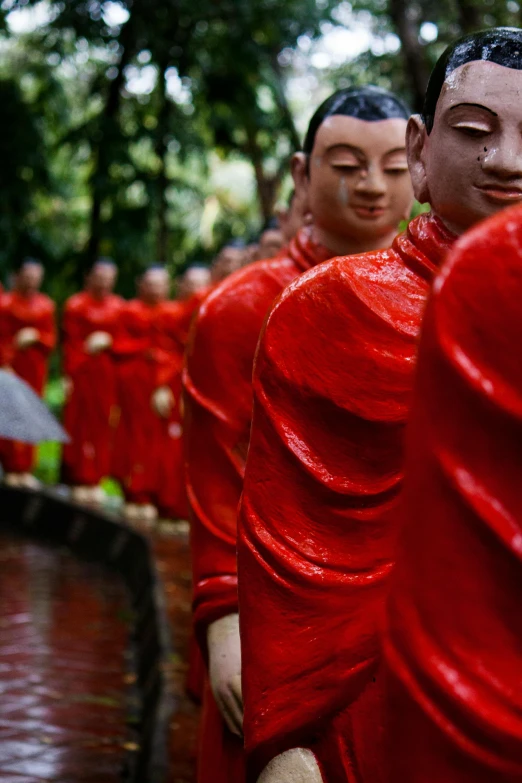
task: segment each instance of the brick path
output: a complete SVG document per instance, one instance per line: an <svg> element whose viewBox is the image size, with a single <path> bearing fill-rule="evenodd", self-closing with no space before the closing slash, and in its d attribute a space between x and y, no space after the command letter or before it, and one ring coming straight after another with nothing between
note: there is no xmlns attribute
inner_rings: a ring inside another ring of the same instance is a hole
<svg viewBox="0 0 522 783"><path fill-rule="evenodd" d="M38 783L43 780L58 783L115 783L122 780L125 758L133 749L132 737L126 727L128 694L132 676L128 674L128 603L122 583L94 565L82 564L66 552L0 535L0 758L0 782L5 783ZM194 783L199 709L185 693L190 630L191 582L187 527L185 523L165 524L150 536L164 590L174 651L168 664L169 684L176 705L170 727L170 772L167 783Z"/></svg>
<svg viewBox="0 0 522 783"><path fill-rule="evenodd" d="M129 628L127 622L128 605L123 585L95 566L83 564L64 552L0 536L0 780L4 783L38 783L43 780L58 783L112 783L122 780L122 770L128 753L133 747L125 726L130 676L126 675Z"/></svg>
<svg viewBox="0 0 522 783"><path fill-rule="evenodd" d="M176 706L171 722L170 731L170 770L169 783L194 783L199 709L186 694L186 684L188 653L190 639L191 605L191 583L190 560L188 541L188 525L184 523L168 523L160 525L159 530L151 535L158 570L162 579L170 622L174 653L169 665L171 686Z"/></svg>

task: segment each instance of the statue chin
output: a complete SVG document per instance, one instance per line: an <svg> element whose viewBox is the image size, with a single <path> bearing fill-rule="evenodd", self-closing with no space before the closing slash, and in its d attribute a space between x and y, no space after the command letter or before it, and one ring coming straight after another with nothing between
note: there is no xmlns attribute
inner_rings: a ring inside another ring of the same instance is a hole
<svg viewBox="0 0 522 783"><path fill-rule="evenodd" d="M322 775L314 755L309 749L298 748L286 752L277 757L270 762L258 779L258 783L324 783Z"/></svg>

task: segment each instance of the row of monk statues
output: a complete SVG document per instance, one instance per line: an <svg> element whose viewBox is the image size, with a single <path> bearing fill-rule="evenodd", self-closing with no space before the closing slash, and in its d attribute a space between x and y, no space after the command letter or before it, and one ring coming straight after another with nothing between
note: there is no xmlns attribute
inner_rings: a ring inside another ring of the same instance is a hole
<svg viewBox="0 0 522 783"><path fill-rule="evenodd" d="M182 471L181 376L183 357L192 315L209 289L244 264L275 255L285 242L297 204L279 213L279 223L267 226L255 245L244 246L239 240L223 247L211 266L194 265L177 280L177 298L169 299L171 281L165 267L151 265L138 279L136 299L126 302L114 293L118 267L108 258L97 259L86 278L84 290L66 301L58 330L54 302L40 291L45 270L37 259L25 259L12 279L12 290L0 296L0 350L2 367L13 371L41 395L47 381L49 356L59 343L65 390L64 423L71 440L63 452L61 480L72 487L72 498L80 503L103 504L102 479L116 477L123 489L126 516L153 519L159 514L173 518L187 517ZM32 473L35 460L34 445L5 439L0 442L0 456L7 485L36 488L39 483Z"/></svg>
<svg viewBox="0 0 522 783"><path fill-rule="evenodd" d="M125 305L110 293L117 270L107 261L94 265L85 290L68 301L63 318L63 357L68 390L64 422L73 438L64 455L64 477L82 501L111 469L124 488L128 517L166 513L190 520L194 592L194 632L201 657L202 722L198 758L198 783L522 783L522 489L522 29L496 28L460 38L445 51L432 72L422 113L415 116L396 94L371 85L338 90L313 113L302 149L291 157L294 200L281 226L286 233L282 249L270 236L271 251L213 280L184 280L178 300L168 301L166 271L153 267L140 278L138 298ZM10 327L7 352L32 355L30 384L41 389L45 372L37 357L47 356L55 341L52 304L41 297L34 300L40 318ZM23 267L16 285L37 288L42 269L30 263ZM7 475L30 471L20 450ZM16 307L2 306L12 320L28 296L16 289ZM410 220L414 200L430 208ZM23 358L5 361L22 375Z"/></svg>
<svg viewBox="0 0 522 783"><path fill-rule="evenodd" d="M413 116L396 95L371 86L336 91L313 115L303 147L291 160L296 197L306 203L310 221L275 258L251 264L228 277L205 297L193 323L183 370L185 474L190 514L194 585L194 630L205 664L204 704L198 764L198 783L513 783L522 781L522 641L518 619L522 597L522 357L522 204L522 168L522 29L496 28L462 38L447 49L432 72L422 114ZM401 229L415 199L431 206Z"/></svg>

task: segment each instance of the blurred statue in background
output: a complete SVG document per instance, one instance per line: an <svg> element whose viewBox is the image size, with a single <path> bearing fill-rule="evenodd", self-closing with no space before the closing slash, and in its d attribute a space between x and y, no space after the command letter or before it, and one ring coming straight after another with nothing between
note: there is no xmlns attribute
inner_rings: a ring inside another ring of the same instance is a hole
<svg viewBox="0 0 522 783"><path fill-rule="evenodd" d="M63 368L65 377L66 399L64 414L64 425L71 438L63 453L62 479L73 487L72 498L80 502L94 503L102 500L100 481L111 474L112 449L119 411L116 366L113 348L121 320L124 301L113 293L118 269L110 259L100 258L93 266L86 278L84 290L69 298L65 305L63 317Z"/></svg>
<svg viewBox="0 0 522 783"><path fill-rule="evenodd" d="M247 260L246 245L242 240L237 239L229 242L222 248L212 263L211 268L211 280L214 285L220 282L243 266Z"/></svg>
<svg viewBox="0 0 522 783"><path fill-rule="evenodd" d="M292 237L287 240L279 225L278 218L273 218L264 228L259 238L257 245L257 250L255 260L260 260L274 258L282 249Z"/></svg>
<svg viewBox="0 0 522 783"><path fill-rule="evenodd" d="M303 226L310 225L313 221L312 215L310 214L306 192L297 192L294 188L290 195L287 206L277 210L277 216L278 224L283 234L284 240L284 244L287 245Z"/></svg>
<svg viewBox="0 0 522 783"><path fill-rule="evenodd" d="M39 396L43 395L47 376L49 355L56 344L55 307L51 299L40 291L44 276L44 266L37 260L30 258L24 260L14 278L12 292L1 295L0 306L0 346L2 367L11 370L28 383ZM32 474L35 457L35 447L29 443L11 440L1 440L0 445L0 457L4 470L6 483L13 486L38 487L38 482Z"/></svg>
<svg viewBox="0 0 522 783"><path fill-rule="evenodd" d="M338 91L319 108L311 121L303 152L296 153L292 160L292 173L296 189L295 204L301 206L302 217L310 210L314 222L299 231L285 250L272 259L253 263L232 275L212 291L201 306L189 343L184 380L186 415L187 492L191 511L195 631L208 666L209 684L205 697L202 738L198 769L199 783L236 783L244 778L242 731L241 660L239 635L236 556L238 504L241 496L252 414L252 371L256 347L265 316L275 298L296 277L338 253L385 246L394 238L400 221L409 214L413 197L405 158L404 139L408 111L394 95L372 88ZM354 166L368 170L368 176L353 180L348 176Z"/></svg>
<svg viewBox="0 0 522 783"><path fill-rule="evenodd" d="M160 328L164 348L169 358L158 366L157 389L154 400L157 412L165 418L165 423L159 473L158 506L161 516L171 519L188 519L188 509L184 478L184 467L182 397L182 371L186 347L191 323L201 303L209 291L211 277L209 268L201 265L194 265L187 269L178 283L178 298L165 304L160 322Z"/></svg>
<svg viewBox="0 0 522 783"><path fill-rule="evenodd" d="M137 298L125 304L120 316L120 327L114 347L118 368L118 391L121 413L117 430L113 473L122 485L125 499L125 515L130 520L137 519L152 522L158 517L160 469L162 456L163 434L170 412L172 402L159 374L172 359L165 346L162 325L167 310L170 281L167 269L155 265L147 269L138 281Z"/></svg>

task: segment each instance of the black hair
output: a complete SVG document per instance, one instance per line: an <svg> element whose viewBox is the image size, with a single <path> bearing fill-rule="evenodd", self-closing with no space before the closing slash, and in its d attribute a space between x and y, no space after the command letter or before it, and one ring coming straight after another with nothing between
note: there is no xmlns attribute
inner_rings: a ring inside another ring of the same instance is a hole
<svg viewBox="0 0 522 783"><path fill-rule="evenodd" d="M312 152L318 130L328 117L336 115L348 116L371 122L397 118L408 119L411 113L405 103L391 92L374 86L369 85L364 87L343 89L336 92L320 105L311 119L302 150L309 156Z"/></svg>
<svg viewBox="0 0 522 783"><path fill-rule="evenodd" d="M262 229L261 233L263 233L270 230L279 230L280 227L278 218L274 216L267 220L264 225Z"/></svg>
<svg viewBox="0 0 522 783"><path fill-rule="evenodd" d="M460 38L446 49L437 62L429 80L424 103L422 118L429 134L433 127L436 108L443 86L449 75L459 67L465 64L475 61L489 61L516 70L522 70L522 29L516 28L499 27L470 34Z"/></svg>
<svg viewBox="0 0 522 783"><path fill-rule="evenodd" d="M224 244L222 249L229 248L240 249L244 249L246 246L245 240L241 238L232 238Z"/></svg>

